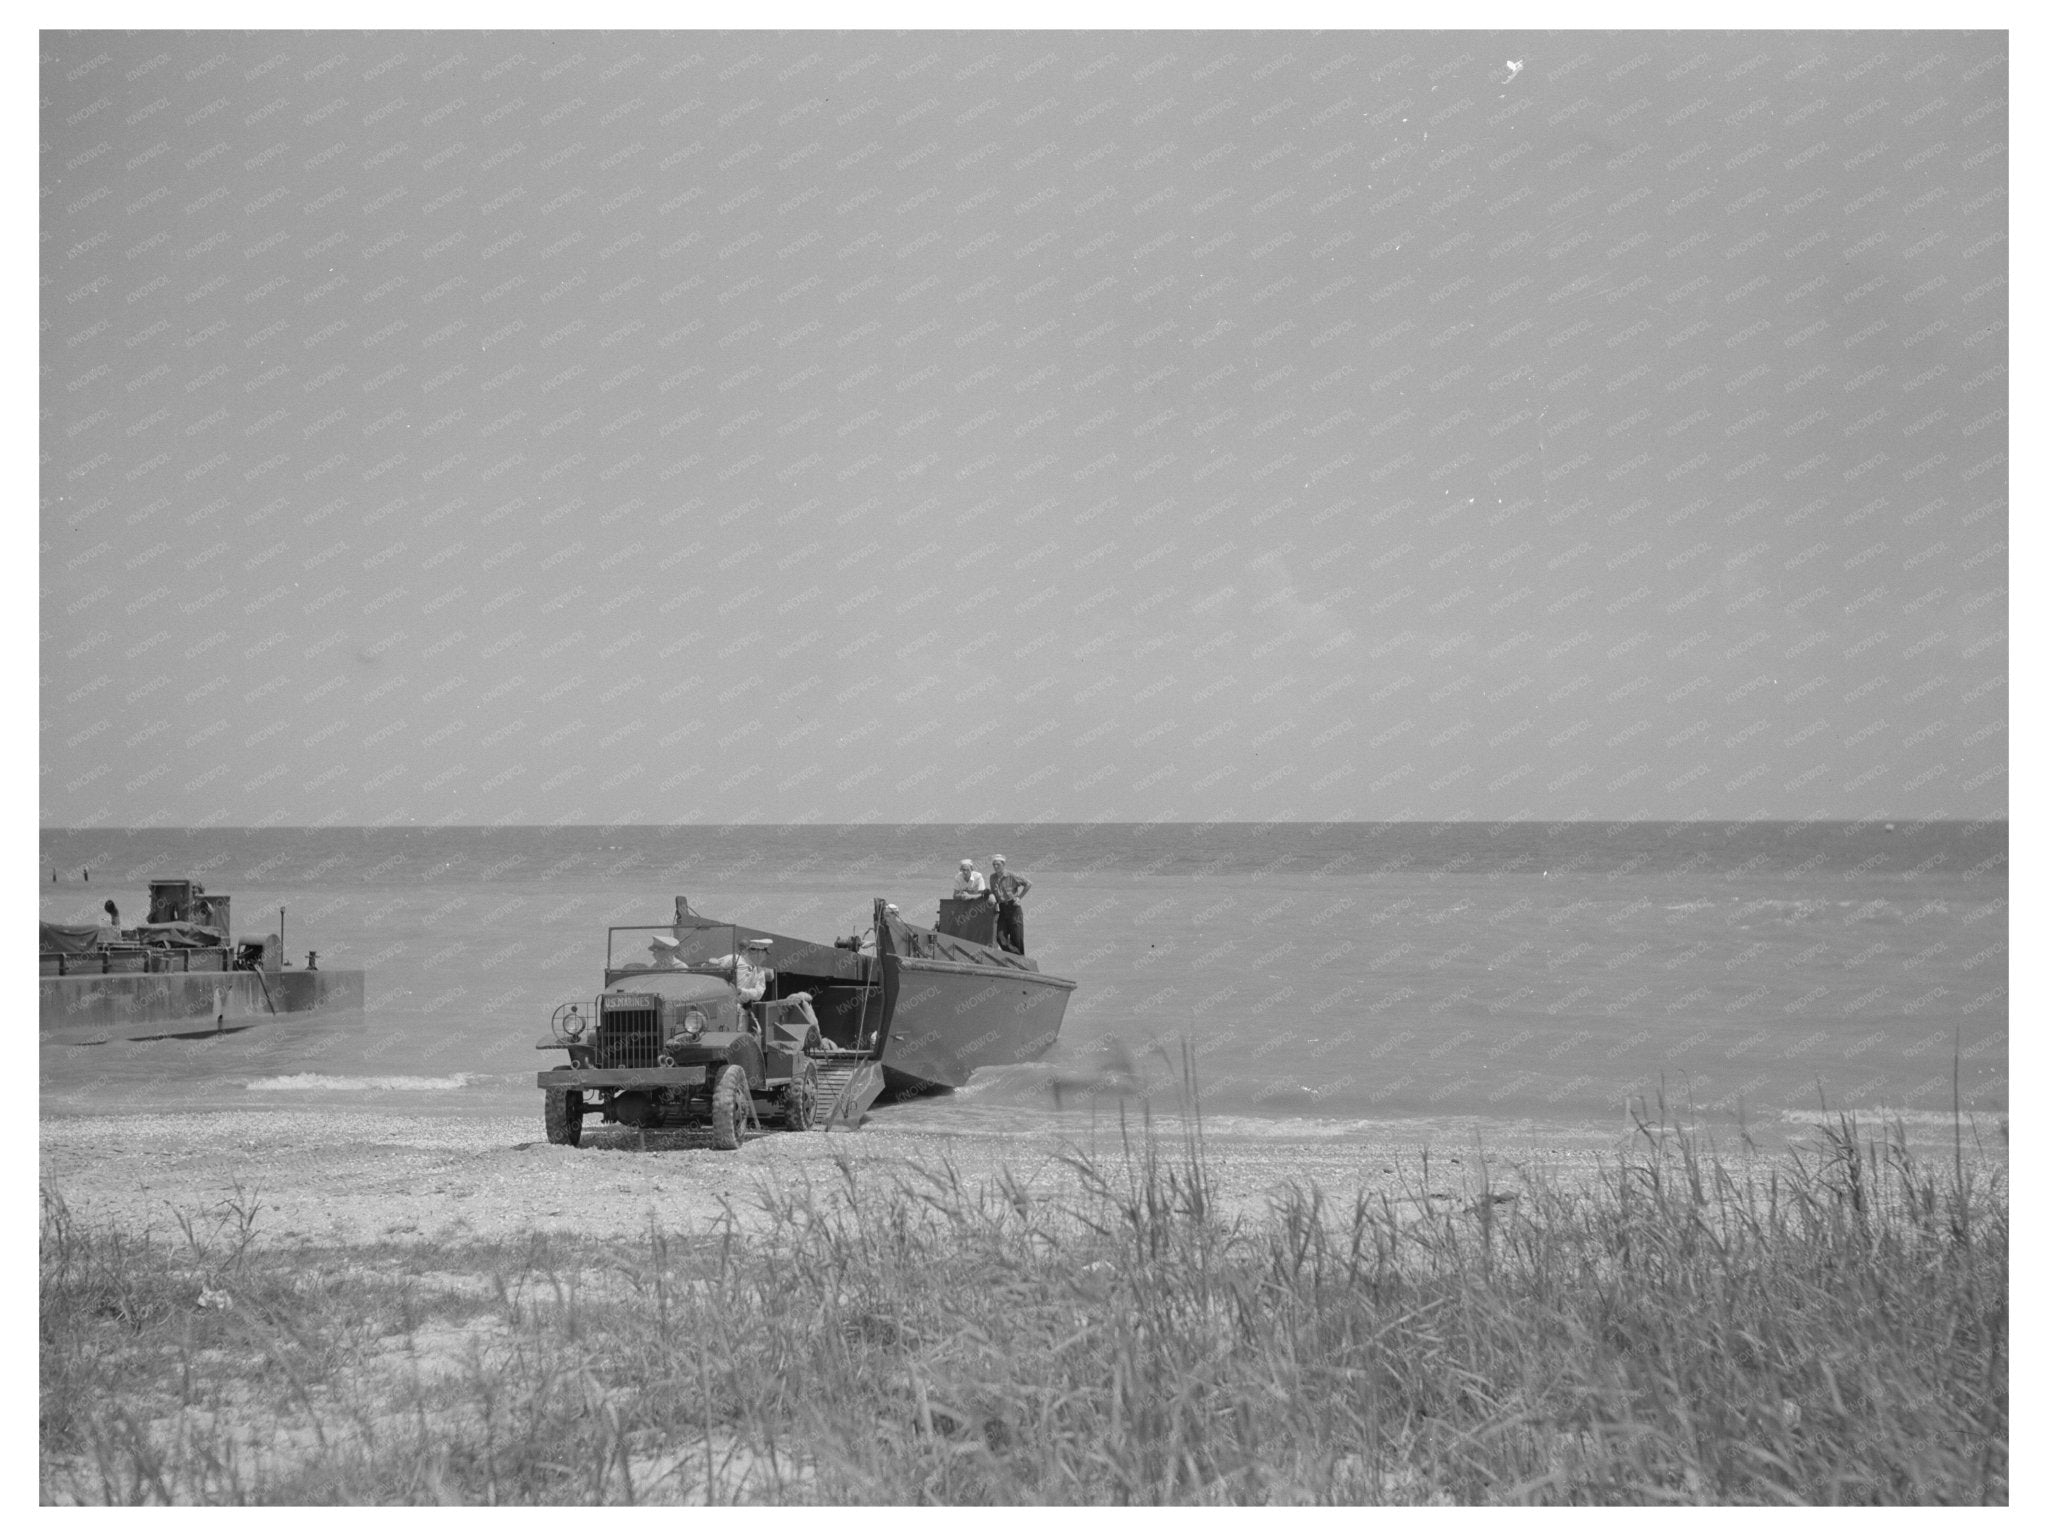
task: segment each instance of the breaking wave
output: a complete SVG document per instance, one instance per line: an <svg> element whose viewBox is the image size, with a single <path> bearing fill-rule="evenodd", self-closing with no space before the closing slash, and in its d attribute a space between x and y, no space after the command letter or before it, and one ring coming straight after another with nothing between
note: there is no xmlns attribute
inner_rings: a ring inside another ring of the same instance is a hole
<svg viewBox="0 0 2048 1536"><path fill-rule="evenodd" d="M441 1092L463 1089L478 1078L478 1074L460 1073L439 1077L415 1076L385 1076L365 1077L337 1076L314 1073L299 1073L251 1080L245 1087L250 1091L369 1092L378 1091L419 1092Z"/></svg>

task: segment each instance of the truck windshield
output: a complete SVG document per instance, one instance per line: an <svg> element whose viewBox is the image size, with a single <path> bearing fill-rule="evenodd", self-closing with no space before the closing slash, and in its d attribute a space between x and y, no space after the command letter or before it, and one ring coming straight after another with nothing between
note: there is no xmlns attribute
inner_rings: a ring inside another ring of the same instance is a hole
<svg viewBox="0 0 2048 1536"><path fill-rule="evenodd" d="M734 946L734 930L724 926L684 930L679 945L672 950L652 944L657 935L667 940L677 937L674 928L665 926L612 928L609 932L607 970L668 963L663 957L672 954L683 967L702 966L710 960L731 954Z"/></svg>

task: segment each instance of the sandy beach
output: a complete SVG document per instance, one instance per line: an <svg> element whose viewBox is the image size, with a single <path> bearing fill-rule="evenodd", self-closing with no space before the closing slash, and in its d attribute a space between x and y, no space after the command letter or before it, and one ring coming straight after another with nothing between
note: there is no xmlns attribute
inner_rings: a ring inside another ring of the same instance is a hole
<svg viewBox="0 0 2048 1536"><path fill-rule="evenodd" d="M762 1133L731 1154L714 1151L702 1133L640 1133L591 1125L578 1149L548 1145L535 1112L318 1111L50 1117L41 1124L41 1176L82 1222L176 1234L176 1213L199 1214L252 1195L259 1203L258 1243L315 1246L414 1241L497 1241L535 1230L621 1238L644 1234L651 1224L678 1234L700 1232L730 1217L745 1228L764 1220L757 1196L764 1188L810 1185L827 1194L846 1188L847 1166L858 1188L901 1182L914 1188L947 1169L971 1192L1007 1171L1037 1196L1051 1197L1076 1187L1065 1157L1082 1152L1110 1165L1124 1157L1114 1112L1065 1123L986 1131L935 1130L913 1124L916 1114L882 1108L858 1132ZM1206 1130L1202 1142L1223 1211L1255 1219L1286 1185L1314 1186L1342 1206L1364 1190L1396 1200L1469 1198L1483 1176L1474 1148L1411 1132L1338 1139ZM1486 1145L1484 1178L1495 1192L1512 1193L1538 1168L1554 1178L1590 1169L1614 1139L1562 1133ZM1163 1159L1181 1154L1179 1122L1158 1122L1156 1144Z"/></svg>
<svg viewBox="0 0 2048 1536"><path fill-rule="evenodd" d="M1440 1123L1316 1137L1277 1123L1205 1130L1197 1181L1176 1119L1127 1148L1113 1114L961 1129L913 1102L849 1132L767 1133L725 1153L693 1134L592 1130L578 1149L547 1144L535 1116L501 1106L52 1116L43 1120L44 1502L1095 1503L1484 1503L1530 1499L1725 1502L1757 1498L1762 1471L1718 1455L1768 1419L1774 1496L1841 1502L1844 1478L1899 1503L2003 1496L2003 1181L1973 1165L1962 1197L1939 1164L1861 1163L1866 1211L1843 1164L1762 1169L1718 1151L1701 1219L1685 1142L1640 1152L1617 1180L1618 1138L1561 1130L1459 1144ZM1854 1329L1852 1402L1870 1405L1901 1378L1941 1380L1904 1412L1858 1407L1835 1433L1808 1371ZM1670 1429L1603 1440L1574 1428L1626 1379L1631 1425L1650 1414ZM1159 1440L1209 1445L1197 1493L1175 1469L1142 1482ZM1743 1361L1740 1339L1779 1338L1771 1358ZM1704 1412L1720 1416L1695 1451L1684 1437ZM1622 1249L1656 1255L1622 1273Z"/></svg>

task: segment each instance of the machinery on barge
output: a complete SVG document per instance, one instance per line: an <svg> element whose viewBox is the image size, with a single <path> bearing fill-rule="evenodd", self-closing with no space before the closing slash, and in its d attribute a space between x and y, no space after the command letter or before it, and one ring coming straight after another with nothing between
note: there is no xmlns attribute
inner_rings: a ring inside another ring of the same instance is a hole
<svg viewBox="0 0 2048 1536"><path fill-rule="evenodd" d="M549 1141L577 1146L585 1117L643 1129L709 1126L714 1146L730 1151L757 1127L801 1130L853 1125L882 1092L963 1086L975 1069L1037 1060L1056 1043L1074 981L1041 973L1035 960L997 945L994 907L986 901L945 900L931 929L905 922L895 907L877 898L869 935L822 944L703 916L679 896L672 924L609 929L603 991L557 1008L539 1049L566 1052L569 1064L539 1072Z"/></svg>

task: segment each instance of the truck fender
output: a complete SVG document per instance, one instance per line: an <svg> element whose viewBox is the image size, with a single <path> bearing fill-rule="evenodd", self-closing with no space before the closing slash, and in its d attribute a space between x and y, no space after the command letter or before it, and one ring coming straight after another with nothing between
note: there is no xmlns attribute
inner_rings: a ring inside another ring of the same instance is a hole
<svg viewBox="0 0 2048 1536"><path fill-rule="evenodd" d="M757 1091L766 1087L765 1065L760 1044L750 1033L707 1032L699 1043L704 1047L715 1052L725 1060L742 1066L746 1072L750 1089Z"/></svg>

